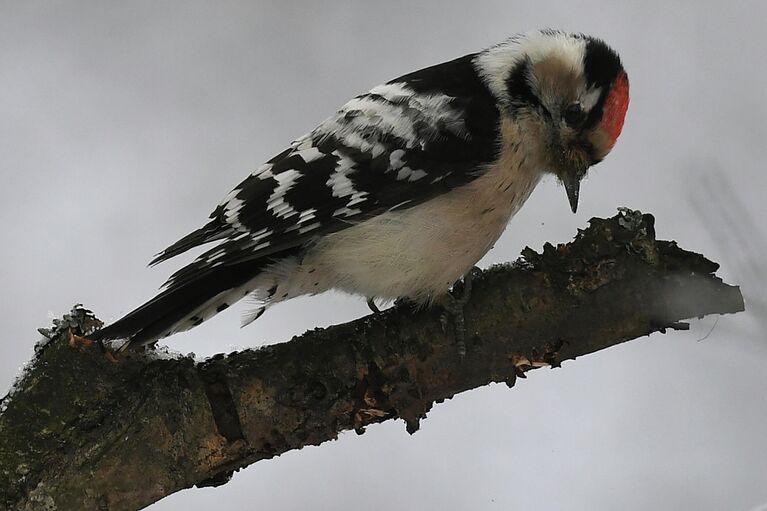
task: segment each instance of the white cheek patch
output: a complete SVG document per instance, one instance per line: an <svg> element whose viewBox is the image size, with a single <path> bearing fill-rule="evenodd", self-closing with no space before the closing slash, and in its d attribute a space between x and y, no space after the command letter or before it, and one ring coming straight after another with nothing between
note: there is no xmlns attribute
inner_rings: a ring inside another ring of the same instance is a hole
<svg viewBox="0 0 767 511"><path fill-rule="evenodd" d="M596 104L599 99L602 89L599 87L593 87L581 95L580 100L582 106L585 112L589 112Z"/></svg>

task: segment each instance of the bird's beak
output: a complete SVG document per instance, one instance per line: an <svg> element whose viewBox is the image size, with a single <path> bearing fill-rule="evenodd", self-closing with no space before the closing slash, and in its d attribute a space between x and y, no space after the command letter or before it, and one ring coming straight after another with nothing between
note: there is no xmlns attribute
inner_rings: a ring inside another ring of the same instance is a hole
<svg viewBox="0 0 767 511"><path fill-rule="evenodd" d="M565 188L572 212L576 214L578 205L581 174L574 169L569 169L560 175L560 179L561 179Z"/></svg>

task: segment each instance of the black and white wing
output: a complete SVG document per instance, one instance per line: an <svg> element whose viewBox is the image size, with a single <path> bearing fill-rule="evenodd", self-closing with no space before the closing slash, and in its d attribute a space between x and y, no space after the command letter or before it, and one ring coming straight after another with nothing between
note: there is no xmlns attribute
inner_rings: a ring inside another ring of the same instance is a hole
<svg viewBox="0 0 767 511"><path fill-rule="evenodd" d="M474 54L459 59L408 74L354 98L323 123L247 177L216 207L208 223L162 251L150 264L158 263L195 247L212 242L218 244L172 275L158 295L108 326L90 335L93 340L129 339L120 349L145 345L170 334L192 328L258 288L254 281L271 263L299 253L313 241L391 210L408 208L467 183L481 175L497 157L499 142L499 114L494 98L474 69ZM261 306L253 318L265 310Z"/></svg>
<svg viewBox="0 0 767 511"><path fill-rule="evenodd" d="M494 99L474 70L471 54L459 59L415 72L374 88L348 102L330 118L251 174L230 193L212 214L209 224L171 245L151 262L158 263L196 246L213 241L220 243L171 276L166 285L170 287L182 284L215 267L260 259L299 245L315 237L342 229L388 210L412 206L475 179L497 155L498 115Z"/></svg>

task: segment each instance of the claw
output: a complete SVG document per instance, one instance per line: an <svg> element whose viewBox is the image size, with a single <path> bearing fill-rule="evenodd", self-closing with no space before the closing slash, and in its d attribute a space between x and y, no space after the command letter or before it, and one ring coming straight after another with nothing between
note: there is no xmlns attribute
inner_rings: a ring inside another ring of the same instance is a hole
<svg viewBox="0 0 767 511"><path fill-rule="evenodd" d="M82 347L86 348L93 345L94 341L85 337L74 334L70 330L69 344L71 348Z"/></svg>
<svg viewBox="0 0 767 511"><path fill-rule="evenodd" d="M70 331L69 343L70 347L85 349L90 348L96 342L104 356L109 362L117 364L119 361L112 352L106 348L102 342L98 341L94 341L86 337L74 334Z"/></svg>
<svg viewBox="0 0 767 511"><path fill-rule="evenodd" d="M475 267L472 267L462 280L462 288L460 295L458 298L455 288L455 284L449 294L456 302L462 306L465 306L469 301L471 296L473 280L475 273L480 272L479 268Z"/></svg>
<svg viewBox="0 0 767 511"><path fill-rule="evenodd" d="M375 297L372 297L367 300L367 304L369 308L373 313L378 314L381 312L380 310L375 303Z"/></svg>

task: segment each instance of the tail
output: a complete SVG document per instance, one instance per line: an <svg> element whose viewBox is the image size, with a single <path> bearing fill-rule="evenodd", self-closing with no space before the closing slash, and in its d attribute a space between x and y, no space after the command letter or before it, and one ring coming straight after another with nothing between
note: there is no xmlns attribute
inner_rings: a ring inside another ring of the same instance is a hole
<svg viewBox="0 0 767 511"><path fill-rule="evenodd" d="M119 350L132 349L150 344L163 337L195 327L251 293L262 303L249 317L250 321L257 319L265 310L273 277L263 271L266 263L250 261L234 265L211 268L193 278L176 285L171 283L163 292L117 321L88 336L91 340L127 339L129 341L121 346Z"/></svg>

